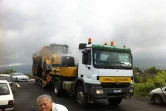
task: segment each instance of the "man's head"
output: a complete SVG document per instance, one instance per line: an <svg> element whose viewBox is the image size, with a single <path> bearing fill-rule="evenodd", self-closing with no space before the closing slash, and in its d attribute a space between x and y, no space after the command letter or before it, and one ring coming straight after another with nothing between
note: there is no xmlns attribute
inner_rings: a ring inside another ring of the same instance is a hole
<svg viewBox="0 0 166 111"><path fill-rule="evenodd" d="M40 96L37 98L37 103L39 107L40 111L52 111L52 100L51 96L47 94L44 94Z"/></svg>

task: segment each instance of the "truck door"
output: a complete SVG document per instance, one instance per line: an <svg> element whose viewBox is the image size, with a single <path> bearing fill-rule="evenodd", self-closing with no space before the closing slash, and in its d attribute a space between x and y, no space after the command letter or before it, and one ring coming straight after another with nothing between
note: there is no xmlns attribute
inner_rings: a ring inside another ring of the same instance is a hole
<svg viewBox="0 0 166 111"><path fill-rule="evenodd" d="M79 72L79 77L83 78L86 83L90 83L91 82L92 72L92 60L91 62L92 58L91 49L85 49L82 51L82 61L80 60L81 61L78 61L82 63L79 63Z"/></svg>

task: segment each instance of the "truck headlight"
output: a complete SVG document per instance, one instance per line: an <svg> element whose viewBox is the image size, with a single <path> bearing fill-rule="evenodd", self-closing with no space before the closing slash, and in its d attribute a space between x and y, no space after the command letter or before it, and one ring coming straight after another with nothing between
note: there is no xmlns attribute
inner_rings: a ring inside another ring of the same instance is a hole
<svg viewBox="0 0 166 111"><path fill-rule="evenodd" d="M96 94L103 94L104 93L103 89L96 89Z"/></svg>
<svg viewBox="0 0 166 111"><path fill-rule="evenodd" d="M133 93L134 91L133 87L132 89L131 87L129 90L130 93Z"/></svg>

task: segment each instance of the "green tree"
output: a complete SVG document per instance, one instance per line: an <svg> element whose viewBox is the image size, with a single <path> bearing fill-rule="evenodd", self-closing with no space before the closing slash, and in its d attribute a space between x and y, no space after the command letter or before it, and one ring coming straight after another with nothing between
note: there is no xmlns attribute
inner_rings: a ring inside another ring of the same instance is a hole
<svg viewBox="0 0 166 111"><path fill-rule="evenodd" d="M150 68L145 70L144 73L147 74L158 74L156 73L161 72L161 70L157 69L155 68L157 67L152 67Z"/></svg>
<svg viewBox="0 0 166 111"><path fill-rule="evenodd" d="M142 74L143 73L142 70L137 67L134 67L133 69L133 73L136 74Z"/></svg>
<svg viewBox="0 0 166 111"><path fill-rule="evenodd" d="M139 83L143 82L142 81L142 77L139 77L138 75L143 73L142 70L141 71L138 67L134 67L136 68L133 68L134 78L134 82Z"/></svg>
<svg viewBox="0 0 166 111"><path fill-rule="evenodd" d="M16 72L16 71L12 69L8 69L2 72L4 74L8 74Z"/></svg>

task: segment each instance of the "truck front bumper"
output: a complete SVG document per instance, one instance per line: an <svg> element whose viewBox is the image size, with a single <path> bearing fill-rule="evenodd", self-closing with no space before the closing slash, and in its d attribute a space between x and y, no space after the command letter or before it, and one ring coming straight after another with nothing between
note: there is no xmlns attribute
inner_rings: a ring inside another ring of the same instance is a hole
<svg viewBox="0 0 166 111"><path fill-rule="evenodd" d="M96 87L92 87L89 89L89 93L92 97L93 96L94 99L99 99L114 98L125 98L127 99L134 95L134 89L131 85L130 87L122 88L108 88Z"/></svg>

